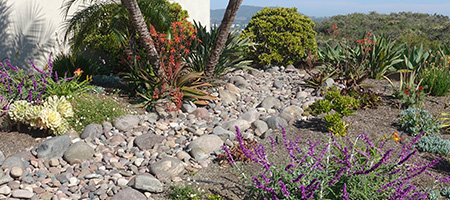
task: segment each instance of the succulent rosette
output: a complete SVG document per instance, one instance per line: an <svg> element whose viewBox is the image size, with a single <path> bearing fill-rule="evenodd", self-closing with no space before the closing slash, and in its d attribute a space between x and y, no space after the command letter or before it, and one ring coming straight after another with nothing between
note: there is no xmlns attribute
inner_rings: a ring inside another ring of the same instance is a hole
<svg viewBox="0 0 450 200"><path fill-rule="evenodd" d="M29 118L30 118L31 112L30 114L30 109L32 106L33 105L25 100L14 101L10 106L10 109L8 110L8 114L13 121L18 121L16 122L22 121L22 122Z"/></svg>
<svg viewBox="0 0 450 200"><path fill-rule="evenodd" d="M54 132L56 132L57 128L60 126L63 121L63 119L60 114L60 113L53 109L44 106L40 113L40 115L39 117L41 121L43 126L46 127Z"/></svg>
<svg viewBox="0 0 450 200"><path fill-rule="evenodd" d="M64 96L59 97L57 96L52 96L48 98L46 102L44 102L44 107L48 107L53 109L57 111L63 117L72 117L74 114L72 107L72 105L68 102Z"/></svg>

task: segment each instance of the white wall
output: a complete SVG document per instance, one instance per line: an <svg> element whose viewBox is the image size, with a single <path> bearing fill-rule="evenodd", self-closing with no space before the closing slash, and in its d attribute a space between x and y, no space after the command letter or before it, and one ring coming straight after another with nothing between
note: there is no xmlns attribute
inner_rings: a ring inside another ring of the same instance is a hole
<svg viewBox="0 0 450 200"><path fill-rule="evenodd" d="M188 20L190 21L195 20L200 22L203 26L207 25L207 30L209 30L210 24L210 0L167 0L170 2L174 2L179 3L182 7L183 9L188 11L189 16Z"/></svg>
<svg viewBox="0 0 450 200"><path fill-rule="evenodd" d="M60 52L61 47L56 44L57 39L56 35L58 35L58 40L61 44L64 34L63 26L64 22L61 6L62 7L64 0L0 0L0 5L5 4L9 7L11 12L8 18L10 22L6 23L9 27L7 30L0 30L0 39L7 38L12 41L16 32L21 32L14 27L23 27L19 30L35 33L38 32L41 34L35 35L37 41L28 42L29 44L16 47L4 41L0 41L0 62L5 57L12 61L16 57L15 65L20 67L24 65L28 68L30 59L38 66L44 66L48 60L49 52ZM183 9L188 11L190 17L189 20L195 19L196 21L200 21L203 25L207 25L209 31L210 17L210 0L168 0L179 3ZM32 25L37 25L33 19L40 19L41 17L44 20L40 22L44 25L37 28L31 29ZM29 16L24 14L29 13L30 9L34 9L34 16ZM0 13L0 28L5 19L1 19L4 14ZM69 16L76 10L71 9ZM62 46L62 48L67 50L67 46ZM74 8L79 7L76 4ZM20 54L16 54L17 50ZM52 48L47 48L49 45Z"/></svg>

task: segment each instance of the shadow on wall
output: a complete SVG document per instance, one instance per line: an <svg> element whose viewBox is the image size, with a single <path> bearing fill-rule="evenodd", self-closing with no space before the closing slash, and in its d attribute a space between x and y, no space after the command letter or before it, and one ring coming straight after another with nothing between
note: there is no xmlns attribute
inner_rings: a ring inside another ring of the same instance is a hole
<svg viewBox="0 0 450 200"><path fill-rule="evenodd" d="M22 7L7 6L6 0L0 0L0 62L4 62L8 60L15 66L27 71L33 70L29 61L33 61L36 65L36 67L42 68L49 55L55 41L52 40L52 35L55 29L50 23L46 23L41 7L34 0ZM15 17L12 16L14 11ZM13 12L12 8L16 8Z"/></svg>

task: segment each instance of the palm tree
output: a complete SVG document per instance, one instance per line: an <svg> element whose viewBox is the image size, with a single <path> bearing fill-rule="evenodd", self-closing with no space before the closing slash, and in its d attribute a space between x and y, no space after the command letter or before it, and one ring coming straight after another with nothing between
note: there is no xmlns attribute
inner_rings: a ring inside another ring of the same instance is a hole
<svg viewBox="0 0 450 200"><path fill-rule="evenodd" d="M108 1L92 0L69 0L65 2L64 9L67 18L68 11L77 3L87 4L86 7L74 13L72 17L67 20L65 40L70 39L72 45L72 49L76 51L87 47L111 55L115 55L109 58L120 57L121 53L125 53L125 57L136 55L137 32L138 30L131 21L132 20L125 5L130 3L127 0L122 3L112 0ZM146 25L152 25L158 32L168 32L171 22L179 20L187 16L187 12L182 10L177 13L173 11L180 7L178 4L171 4L164 0L136 0L142 17L143 17ZM98 37L102 41L109 41L107 42L98 42L92 43L92 41L99 41ZM145 49L148 55L148 48L142 45ZM157 66L156 62L152 61L153 66ZM103 45L107 45L105 48Z"/></svg>
<svg viewBox="0 0 450 200"><path fill-rule="evenodd" d="M146 23L136 0L121 0L122 3L126 8L129 14L130 18L129 18L137 32L141 38L141 40L140 40L145 48L147 53L147 58L150 62L151 64L154 68L158 75L162 75L163 71L161 67L160 66L160 61L158 53L155 47L154 42L150 34Z"/></svg>
<svg viewBox="0 0 450 200"><path fill-rule="evenodd" d="M221 23L219 27L218 34L212 50L211 55L208 60L205 74L209 77L215 76L214 75L214 69L217 64L219 60L219 57L223 50L226 44L229 33L230 28L236 16L240 6L242 4L243 0L230 0L227 7L223 18Z"/></svg>

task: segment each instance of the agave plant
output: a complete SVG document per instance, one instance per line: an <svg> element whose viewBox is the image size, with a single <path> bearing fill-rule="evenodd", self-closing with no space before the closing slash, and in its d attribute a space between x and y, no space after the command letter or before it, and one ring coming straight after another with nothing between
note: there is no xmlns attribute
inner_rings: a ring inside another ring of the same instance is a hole
<svg viewBox="0 0 450 200"><path fill-rule="evenodd" d="M248 48L252 48L255 44L248 38L240 39L238 33L239 32L235 31L230 33L227 40L226 45L222 53L219 58L219 61L214 70L214 75L217 76L225 73L233 69L238 68L243 68L252 69L248 66L253 62L247 59L244 55L244 50ZM206 27L197 22L194 22L194 25L197 30L197 38L201 41L194 41L193 45L190 53L185 60L190 67L194 70L198 72L204 71L207 63L208 58L210 57L213 46L218 33L218 27L213 27L208 31Z"/></svg>

